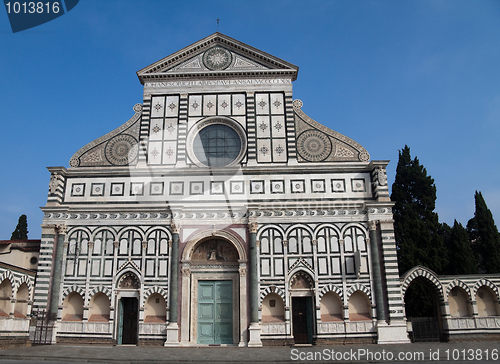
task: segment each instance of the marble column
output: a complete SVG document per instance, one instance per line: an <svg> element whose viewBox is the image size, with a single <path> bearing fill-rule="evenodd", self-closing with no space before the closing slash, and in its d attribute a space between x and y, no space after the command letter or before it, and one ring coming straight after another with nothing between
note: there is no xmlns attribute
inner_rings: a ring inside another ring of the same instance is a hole
<svg viewBox="0 0 500 364"><path fill-rule="evenodd" d="M178 331L179 331L178 324L178 307L177 303L178 297L178 281L179 261L178 257L179 237L179 227L174 223L171 224L172 232L172 245L170 261L171 263L170 275L169 300L169 323L167 327L167 339L164 345L167 346L179 346Z"/></svg>
<svg viewBox="0 0 500 364"><path fill-rule="evenodd" d="M375 221L369 221L369 237L372 266L373 279L375 302L376 305L377 321L386 321L386 316L384 304L384 298L383 291L381 270L380 263L380 258L378 246L378 241L376 225L377 225Z"/></svg>
<svg viewBox="0 0 500 364"><path fill-rule="evenodd" d="M249 285L250 307L250 325L249 329L250 335L250 339L248 345L250 347L259 347L263 345L260 338L261 328L259 322L258 312L259 298L258 269L257 239L257 233L258 225L256 222L248 223L249 235L249 266L248 270L249 274Z"/></svg>

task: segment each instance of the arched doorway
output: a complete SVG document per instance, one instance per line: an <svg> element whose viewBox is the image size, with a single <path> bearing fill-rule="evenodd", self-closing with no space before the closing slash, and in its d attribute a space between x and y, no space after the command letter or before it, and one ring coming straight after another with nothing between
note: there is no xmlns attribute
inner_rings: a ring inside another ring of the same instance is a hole
<svg viewBox="0 0 500 364"><path fill-rule="evenodd" d="M215 234L212 232L201 234L191 240L184 249L182 263L181 342L185 345L227 345L238 344L243 346L246 342L247 318L246 299L239 299L247 296L246 287L246 257L245 252L241 244L235 236L225 231L220 231Z"/></svg>
<svg viewBox="0 0 500 364"><path fill-rule="evenodd" d="M409 323L410 333L410 339L414 342L426 342L441 341L444 339L442 317L442 308L444 301L442 294L442 287L434 273L427 268L421 267L415 270L411 275L407 275L403 283L404 305L406 318Z"/></svg>
<svg viewBox="0 0 500 364"><path fill-rule="evenodd" d="M313 344L314 324L314 304L313 300L314 294L314 284L310 275L304 272L300 271L295 273L290 280L290 287L292 318L292 329L294 341L295 344Z"/></svg>
<svg viewBox="0 0 500 364"><path fill-rule="evenodd" d="M118 279L116 300L118 308L117 313L117 328L116 336L118 345L136 345L138 342L139 297L140 282L136 274L130 272L126 272Z"/></svg>

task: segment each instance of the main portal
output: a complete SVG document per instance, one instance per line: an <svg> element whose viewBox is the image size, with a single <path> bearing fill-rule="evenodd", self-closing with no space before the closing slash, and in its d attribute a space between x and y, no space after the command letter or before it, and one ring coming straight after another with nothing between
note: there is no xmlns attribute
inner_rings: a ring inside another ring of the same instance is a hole
<svg viewBox="0 0 500 364"><path fill-rule="evenodd" d="M233 302L232 281L203 281L199 280L198 285L198 343L203 344L233 344L233 319L232 321Z"/></svg>

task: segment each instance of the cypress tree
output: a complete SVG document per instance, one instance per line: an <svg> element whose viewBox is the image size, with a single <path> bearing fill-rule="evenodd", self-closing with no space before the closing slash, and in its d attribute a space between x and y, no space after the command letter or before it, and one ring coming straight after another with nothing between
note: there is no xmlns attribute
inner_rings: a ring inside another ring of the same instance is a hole
<svg viewBox="0 0 500 364"><path fill-rule="evenodd" d="M449 261L446 271L447 274L473 274L477 273L476 259L472 248L468 238L467 231L463 226L455 220L447 243L448 257Z"/></svg>
<svg viewBox="0 0 500 364"><path fill-rule="evenodd" d="M480 273L500 273L500 235L496 226L491 212L487 206L481 192L476 191L475 196L475 216L467 223L467 230L469 234L469 238L473 245L478 263L478 269Z"/></svg>
<svg viewBox="0 0 500 364"><path fill-rule="evenodd" d="M19 218L18 223L15 230L14 231L11 236L11 240L27 240L28 238L28 231L27 226L28 228L27 220L27 216L23 214Z"/></svg>
<svg viewBox="0 0 500 364"><path fill-rule="evenodd" d="M441 225L438 220L438 215L434 212L436 197L436 187L432 179L416 157L412 160L410 154L410 148L407 146L399 152L399 157L394 185L393 183L391 198L395 203L393 208L395 235L398 256L399 272L403 273L417 265L424 265L437 273L441 274L446 264L444 242L440 232Z"/></svg>

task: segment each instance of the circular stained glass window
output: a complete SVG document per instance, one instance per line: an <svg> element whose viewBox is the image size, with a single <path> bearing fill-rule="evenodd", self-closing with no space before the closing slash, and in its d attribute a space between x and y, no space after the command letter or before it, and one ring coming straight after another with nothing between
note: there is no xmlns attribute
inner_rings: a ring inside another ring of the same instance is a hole
<svg viewBox="0 0 500 364"><path fill-rule="evenodd" d="M239 156L241 149L241 140L237 132L229 126L222 124L211 124L200 130L195 137L193 143L193 151L197 159L204 165L212 167L222 167L230 164Z"/></svg>

